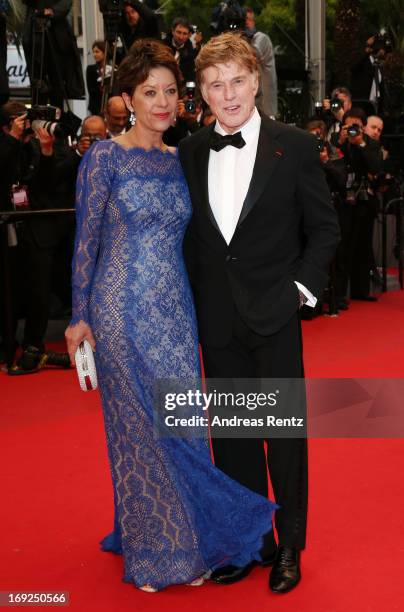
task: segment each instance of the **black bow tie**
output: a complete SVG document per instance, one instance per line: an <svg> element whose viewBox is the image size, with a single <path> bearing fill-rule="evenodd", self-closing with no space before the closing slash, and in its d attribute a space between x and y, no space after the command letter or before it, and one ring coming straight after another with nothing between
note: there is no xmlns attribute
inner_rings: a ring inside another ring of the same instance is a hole
<svg viewBox="0 0 404 612"><path fill-rule="evenodd" d="M241 149L246 143L242 137L241 131L234 134L227 134L223 136L214 130L210 138L210 148L218 152L227 146L230 145L235 147Z"/></svg>

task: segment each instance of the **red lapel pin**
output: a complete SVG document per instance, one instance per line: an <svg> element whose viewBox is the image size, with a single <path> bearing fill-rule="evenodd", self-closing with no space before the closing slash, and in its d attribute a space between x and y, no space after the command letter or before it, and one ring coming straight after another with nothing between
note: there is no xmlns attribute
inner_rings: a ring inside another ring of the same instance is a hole
<svg viewBox="0 0 404 612"><path fill-rule="evenodd" d="M283 154L283 150L281 149L279 149L275 151L276 155L278 155L280 158Z"/></svg>

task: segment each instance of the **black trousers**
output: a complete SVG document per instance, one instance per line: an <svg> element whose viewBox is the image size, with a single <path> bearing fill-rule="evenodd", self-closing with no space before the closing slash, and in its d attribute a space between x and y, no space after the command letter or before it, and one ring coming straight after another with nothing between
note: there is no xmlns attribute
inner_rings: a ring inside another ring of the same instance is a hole
<svg viewBox="0 0 404 612"><path fill-rule="evenodd" d="M280 544L301 549L305 547L307 517L308 473L307 439L303 438L289 439L280 438L262 439L221 439L217 438L212 441L215 460L217 467L248 488L266 497L268 493L267 472L269 472L276 502L282 507L276 512L275 523ZM301 378L303 373L301 327L298 313L278 332L270 336L261 336L249 329L235 310L233 320L233 336L225 347L202 346L206 378ZM270 553L275 544L272 530L265 538L262 554ZM265 452L265 441L268 445L268 453Z"/></svg>
<svg viewBox="0 0 404 612"><path fill-rule="evenodd" d="M373 237L377 201L375 204L375 199L370 197L369 201L363 202L359 202L354 208L354 227L352 239L353 243L351 269L351 290L350 288L351 297L361 297L369 295L370 291L370 271L372 263Z"/></svg>

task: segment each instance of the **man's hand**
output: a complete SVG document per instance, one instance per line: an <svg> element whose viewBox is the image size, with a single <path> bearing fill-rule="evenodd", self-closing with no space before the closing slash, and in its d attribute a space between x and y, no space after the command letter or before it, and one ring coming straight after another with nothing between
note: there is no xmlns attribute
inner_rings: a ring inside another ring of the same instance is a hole
<svg viewBox="0 0 404 612"><path fill-rule="evenodd" d="M42 127L40 127L35 130L36 137L38 138L41 150L42 155L47 156L53 156L53 147L55 140L54 136L48 133L48 131Z"/></svg>
<svg viewBox="0 0 404 612"><path fill-rule="evenodd" d="M375 42L375 36L371 36L366 42L365 53L370 55L372 53L374 44Z"/></svg>
<svg viewBox="0 0 404 612"><path fill-rule="evenodd" d="M85 154L92 144L89 136L81 136L77 143L77 150L82 157Z"/></svg>
<svg viewBox="0 0 404 612"><path fill-rule="evenodd" d="M13 120L9 134L10 135L18 140L22 140L24 135L24 133L26 126L26 122L27 114L25 113L24 115L18 116Z"/></svg>
<svg viewBox="0 0 404 612"><path fill-rule="evenodd" d="M356 136L350 136L348 135L349 142L353 145L358 146L362 146L367 143L366 142L364 138L363 131L361 128L360 134Z"/></svg>

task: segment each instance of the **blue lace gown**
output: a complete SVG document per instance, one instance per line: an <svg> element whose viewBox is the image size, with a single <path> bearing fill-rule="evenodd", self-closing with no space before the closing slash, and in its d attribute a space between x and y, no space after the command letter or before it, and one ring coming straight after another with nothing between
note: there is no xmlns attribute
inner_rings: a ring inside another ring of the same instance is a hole
<svg viewBox="0 0 404 612"><path fill-rule="evenodd" d="M83 160L78 177L77 210L77 230L73 268L73 324L81 320L90 324L97 343L96 360L114 492L115 512L114 531L102 541L102 549L124 554L124 580L139 586L148 584L158 589L174 584L187 583L213 569L228 564L241 566L258 557L263 535L270 530L275 505L232 480L212 465L207 439L155 439L153 435L153 382L159 378L198 378L200 373L196 324L193 302L182 255L183 234L191 215L191 201L179 160L175 153L136 148L126 149L114 141L103 141L93 145Z"/></svg>

